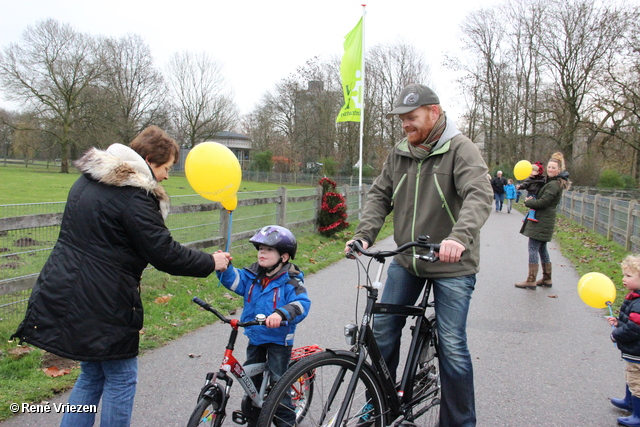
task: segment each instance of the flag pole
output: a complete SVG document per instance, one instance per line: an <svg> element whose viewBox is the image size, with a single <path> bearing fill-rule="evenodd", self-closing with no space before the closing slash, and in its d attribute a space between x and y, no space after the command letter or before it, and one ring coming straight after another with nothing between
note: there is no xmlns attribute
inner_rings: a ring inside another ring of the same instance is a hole
<svg viewBox="0 0 640 427"><path fill-rule="evenodd" d="M365 61L365 26L366 4L362 4L363 11L362 12L362 44L361 57L362 71L361 69L362 77L362 105L360 111L359 141L359 180L358 203L358 217L361 218L362 212L363 185L362 182L363 158L363 135L364 117L365 103L364 99L365 85L365 68L366 70Z"/></svg>

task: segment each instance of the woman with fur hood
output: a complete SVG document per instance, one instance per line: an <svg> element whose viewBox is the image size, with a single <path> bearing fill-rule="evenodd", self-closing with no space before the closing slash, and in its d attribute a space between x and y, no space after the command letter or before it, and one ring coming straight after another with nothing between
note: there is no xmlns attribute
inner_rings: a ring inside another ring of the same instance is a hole
<svg viewBox="0 0 640 427"><path fill-rule="evenodd" d="M143 325L143 308L140 296L140 279L143 271L149 263L159 270L175 275L206 277L216 270L226 270L230 254L219 252L212 255L185 247L174 240L164 222L168 214L169 197L159 183L168 178L169 171L179 157L179 148L176 142L157 126L150 126L140 133L129 145L113 144L105 151L92 148L75 163L81 174L70 190L64 212L59 237L33 288L26 314L14 337L62 357L81 361L81 373L69 398L69 405L98 405L102 397L101 426L129 426L137 381L137 359L140 331ZM93 426L95 413L65 413L61 426Z"/></svg>
<svg viewBox="0 0 640 427"><path fill-rule="evenodd" d="M552 287L552 281L551 273L552 266L546 244L551 241L555 226L556 208L561 201L563 190L570 188L571 184L562 153L558 152L553 154L547 165L547 176L545 185L539 190L536 198L530 196L526 198L524 203L526 207L536 210L536 221L524 221L520 231L524 236L529 237L528 247L529 253L529 271L526 281L514 284L519 288L535 290L537 286ZM539 268L539 263L542 263L542 280L535 281Z"/></svg>

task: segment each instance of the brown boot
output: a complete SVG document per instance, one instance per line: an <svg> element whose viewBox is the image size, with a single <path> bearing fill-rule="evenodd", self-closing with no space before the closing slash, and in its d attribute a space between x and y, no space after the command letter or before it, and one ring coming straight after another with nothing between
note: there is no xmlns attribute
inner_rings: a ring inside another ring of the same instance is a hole
<svg viewBox="0 0 640 427"><path fill-rule="evenodd" d="M516 283L515 287L534 290L536 289L536 278L539 268L539 264L529 264L529 273L526 282Z"/></svg>
<svg viewBox="0 0 640 427"><path fill-rule="evenodd" d="M537 286L550 287L552 286L551 271L552 273L552 264L550 263L543 263L542 266L542 279L537 281L536 284Z"/></svg>

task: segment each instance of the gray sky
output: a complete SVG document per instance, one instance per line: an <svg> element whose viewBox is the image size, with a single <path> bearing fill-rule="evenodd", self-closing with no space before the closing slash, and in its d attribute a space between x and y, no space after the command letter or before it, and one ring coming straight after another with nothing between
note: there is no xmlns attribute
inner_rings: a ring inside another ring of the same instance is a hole
<svg viewBox="0 0 640 427"><path fill-rule="evenodd" d="M12 42L18 42L23 31L41 20L52 18L71 25L78 31L115 37L130 33L141 35L150 47L158 66L163 68L171 54L182 50L205 51L224 65L224 76L235 92L235 99L242 113L248 113L266 91L314 56L342 55L344 36L356 25L362 14L362 1L342 0L321 0L314 2L303 0L250 0L240 1L218 0L183 0L175 2L140 0L23 0L3 2L0 15L0 49ZM365 46L402 41L413 45L424 54L431 67L434 89L438 94L444 108L456 120L461 113L463 101L453 80L457 77L442 66L443 54L448 53L460 54L459 24L470 11L497 4L500 0L394 0L371 0L366 3Z"/></svg>

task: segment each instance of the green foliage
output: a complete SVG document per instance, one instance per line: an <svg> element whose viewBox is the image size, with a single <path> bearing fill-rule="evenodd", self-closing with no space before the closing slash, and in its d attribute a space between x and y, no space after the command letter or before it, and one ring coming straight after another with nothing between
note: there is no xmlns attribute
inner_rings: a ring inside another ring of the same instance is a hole
<svg viewBox="0 0 640 427"><path fill-rule="evenodd" d="M489 173L491 174L492 178L495 177L498 171L502 171L504 175L502 175L505 179L509 179L510 178L515 180L515 178L513 174L513 168L515 164L513 165L503 163L495 166L490 169Z"/></svg>
<svg viewBox="0 0 640 427"><path fill-rule="evenodd" d="M603 171L600 175L597 186L600 188L621 188L625 187L625 182L621 174L614 170L607 169Z"/></svg>
<svg viewBox="0 0 640 427"><path fill-rule="evenodd" d="M320 163L324 164L323 165L322 167L323 175L328 176L335 176L338 168L338 163L331 157L328 157L320 159Z"/></svg>
<svg viewBox="0 0 640 427"><path fill-rule="evenodd" d="M624 184L624 188L627 189L636 189L637 187L637 183L635 179L630 175L622 175L622 177Z"/></svg>
<svg viewBox="0 0 640 427"><path fill-rule="evenodd" d="M368 178L376 176L377 174L375 170L372 165L365 164L362 171L362 176L366 178ZM359 167L353 167L352 170L353 175L359 176Z"/></svg>
<svg viewBox="0 0 640 427"><path fill-rule="evenodd" d="M272 170L273 166L273 159L272 161L273 153L269 150L261 152L255 153L253 156L253 160L251 164L251 169L257 171L264 172L268 172Z"/></svg>

